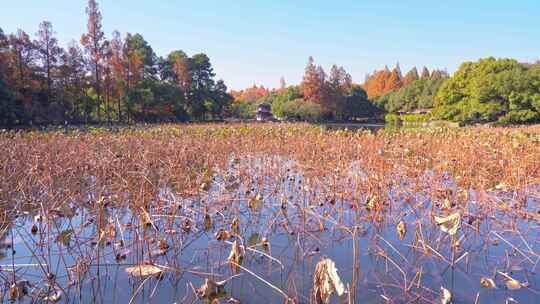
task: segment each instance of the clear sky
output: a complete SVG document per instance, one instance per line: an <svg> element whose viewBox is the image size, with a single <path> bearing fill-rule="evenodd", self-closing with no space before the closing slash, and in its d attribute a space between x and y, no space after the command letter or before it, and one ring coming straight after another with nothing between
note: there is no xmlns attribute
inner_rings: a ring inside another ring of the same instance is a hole
<svg viewBox="0 0 540 304"><path fill-rule="evenodd" d="M366 74L387 65L393 66L398 60L404 72L415 65L446 69L450 72L455 71L461 62L488 56L516 58L521 61L534 61L540 58L540 0L393 0L294 1L288 0L99 0L105 31L109 38L114 30L142 34L159 56L181 48L191 55L200 51L208 54L219 78L223 78L230 88L238 89L255 84L277 87L282 75L288 84L299 84L308 56L313 56L317 63L328 69L334 63L344 66L356 82L362 82ZM50 20L62 45L73 39L79 40L86 27L85 0L1 0L0 13L0 26L8 33L20 28L32 35L36 32L39 21Z"/></svg>

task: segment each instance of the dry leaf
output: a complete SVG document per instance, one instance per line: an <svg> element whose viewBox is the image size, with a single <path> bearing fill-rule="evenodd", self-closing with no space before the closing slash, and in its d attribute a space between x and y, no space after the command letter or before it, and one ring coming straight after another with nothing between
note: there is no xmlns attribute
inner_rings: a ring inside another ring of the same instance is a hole
<svg viewBox="0 0 540 304"><path fill-rule="evenodd" d="M447 210L451 209L452 208L452 204L451 202L447 197L443 202L443 208Z"/></svg>
<svg viewBox="0 0 540 304"><path fill-rule="evenodd" d="M451 303L452 297L452 295L450 291L445 288L441 286L440 291L440 296L441 304L447 304Z"/></svg>
<svg viewBox="0 0 540 304"><path fill-rule="evenodd" d="M248 246L251 247L255 247L257 245L259 238L259 234L257 233L252 233L248 240Z"/></svg>
<svg viewBox="0 0 540 304"><path fill-rule="evenodd" d="M217 299L224 297L226 294L225 287L226 281L219 282L215 282L207 278L206 278L204 283L201 287L196 290L198 296L206 301L211 302Z"/></svg>
<svg viewBox="0 0 540 304"><path fill-rule="evenodd" d="M60 301L62 295L62 291L60 289L54 288L56 289L51 290L49 294L43 298L43 300L45 303L50 302L56 302Z"/></svg>
<svg viewBox="0 0 540 304"><path fill-rule="evenodd" d="M56 241L62 243L64 246L69 247L72 235L73 235L74 231L73 229L68 229L63 231L57 236Z"/></svg>
<svg viewBox="0 0 540 304"><path fill-rule="evenodd" d="M231 229L232 233L237 234L238 236L239 232L239 224L240 222L238 217L236 217L232 220L231 225Z"/></svg>
<svg viewBox="0 0 540 304"><path fill-rule="evenodd" d="M140 209L141 211L141 217L142 223L145 228L155 227L150 215L145 209L141 207Z"/></svg>
<svg viewBox="0 0 540 304"><path fill-rule="evenodd" d="M116 227L114 221L111 217L107 226L107 236L109 240L114 240L114 239L116 235Z"/></svg>
<svg viewBox="0 0 540 304"><path fill-rule="evenodd" d="M379 200L378 196L374 195L375 196L371 196L371 197L368 201L366 207L367 210L369 211L377 209L377 208L379 204Z"/></svg>
<svg viewBox="0 0 540 304"><path fill-rule="evenodd" d="M481 277L480 279L480 283L481 287L490 289L495 288L496 288L496 285L493 279L485 277Z"/></svg>
<svg viewBox="0 0 540 304"><path fill-rule="evenodd" d="M168 250L170 247L168 243L165 239L160 239L158 242L158 248L162 250Z"/></svg>
<svg viewBox="0 0 540 304"><path fill-rule="evenodd" d="M192 223L191 222L189 219L185 219L182 223L182 230L187 233L189 233L191 230Z"/></svg>
<svg viewBox="0 0 540 304"><path fill-rule="evenodd" d="M33 224L35 225L32 225L31 229L31 233L32 235L36 235L38 233L38 229L37 225Z"/></svg>
<svg viewBox="0 0 540 304"><path fill-rule="evenodd" d="M142 264L140 265L134 266L126 268L126 272L132 276L137 277L157 276L163 272L163 269L157 266L153 265Z"/></svg>
<svg viewBox="0 0 540 304"><path fill-rule="evenodd" d="M508 297L505 302L506 304L513 303L520 303L514 299L515 298L509 297Z"/></svg>
<svg viewBox="0 0 540 304"><path fill-rule="evenodd" d="M505 191L508 191L508 186L503 182L498 183L495 187L494 186L495 190Z"/></svg>
<svg viewBox="0 0 540 304"><path fill-rule="evenodd" d="M231 267L235 273L239 273L240 269L240 267L239 267L242 263L244 256L245 252L243 248L239 245L237 240L235 240L232 244L232 246L231 251L229 255L228 260L231 265Z"/></svg>
<svg viewBox="0 0 540 304"><path fill-rule="evenodd" d="M168 250L160 249L155 249L150 252L151 254L151 256L164 256L166 255Z"/></svg>
<svg viewBox="0 0 540 304"><path fill-rule="evenodd" d="M230 239L232 236L229 232L223 229L221 229L215 234L216 240L217 240L221 241Z"/></svg>
<svg viewBox="0 0 540 304"><path fill-rule="evenodd" d="M404 221L400 221L397 225L396 228L398 235L399 239L402 240L405 238L407 231L406 223Z"/></svg>
<svg viewBox="0 0 540 304"><path fill-rule="evenodd" d="M14 301L22 299L25 295L28 295L28 288L29 284L28 281L18 281L10 286L8 293L8 298L10 301Z"/></svg>
<svg viewBox="0 0 540 304"><path fill-rule="evenodd" d="M258 194L257 194L254 198L250 199L248 203L248 207L252 210L256 210L259 209L260 206L262 201L262 195Z"/></svg>
<svg viewBox="0 0 540 304"><path fill-rule="evenodd" d="M450 235L455 235L460 226L461 222L461 216L459 212L457 212L445 217L434 216L435 221L442 231L447 233Z"/></svg>
<svg viewBox="0 0 540 304"><path fill-rule="evenodd" d="M211 230L213 228L213 224L212 219L208 212L204 214L204 226L205 230Z"/></svg>
<svg viewBox="0 0 540 304"><path fill-rule="evenodd" d="M331 259L325 258L318 262L314 273L313 282L313 295L317 304L325 304L329 302L332 293L336 292L338 296L342 296L345 292L344 286L338 274L336 269L335 264Z"/></svg>
<svg viewBox="0 0 540 304"><path fill-rule="evenodd" d="M263 237L261 241L261 245L263 249L265 252L269 252L270 248L270 244L267 238L265 237Z"/></svg>
<svg viewBox="0 0 540 304"><path fill-rule="evenodd" d="M509 278L505 283L507 288L510 290L516 290L521 288L522 286L522 285L519 281L512 278Z"/></svg>

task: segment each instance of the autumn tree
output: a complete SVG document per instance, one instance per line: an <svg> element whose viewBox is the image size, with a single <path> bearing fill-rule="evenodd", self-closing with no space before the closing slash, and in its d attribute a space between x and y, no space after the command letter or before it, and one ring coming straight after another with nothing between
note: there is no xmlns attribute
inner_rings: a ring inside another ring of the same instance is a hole
<svg viewBox="0 0 540 304"><path fill-rule="evenodd" d="M329 79L327 85L327 100L324 105L326 109L335 114L335 116L341 116L340 114L343 110L346 95L350 90L352 86L352 77L347 73L343 67L338 67L337 65L333 65L330 71Z"/></svg>
<svg viewBox="0 0 540 304"><path fill-rule="evenodd" d="M85 94L86 81L85 76L86 72L83 52L74 40L73 42L68 45L67 51L62 54L60 62L60 78L62 79L64 100L65 109L64 110L65 116L69 116L71 121L79 121L82 115L83 101L87 106L88 100L84 98Z"/></svg>
<svg viewBox="0 0 540 304"><path fill-rule="evenodd" d="M0 125L10 126L16 122L18 117L17 105L14 94L13 87L9 84L12 84L10 80L12 76L10 61L9 46L9 42L2 29L0 27Z"/></svg>
<svg viewBox="0 0 540 304"><path fill-rule="evenodd" d="M6 81L8 77L9 71L9 66L8 62L9 58L9 42L7 37L4 33L1 27L0 30L0 79Z"/></svg>
<svg viewBox="0 0 540 304"><path fill-rule="evenodd" d="M9 37L9 41L11 52L11 60L15 68L16 72L15 71L17 82L17 86L21 91L30 86L28 81L33 71L33 64L36 56L35 53L35 47L31 41L29 35L22 30L18 30L16 34L11 34Z"/></svg>
<svg viewBox="0 0 540 304"><path fill-rule="evenodd" d="M18 108L25 112L23 119L27 122L31 122L36 114L40 112L33 102L33 95L37 90L38 84L35 80L35 62L36 56L35 47L27 33L19 29L15 34L10 34L8 39L9 41L9 64L12 72L10 77L15 100Z"/></svg>
<svg viewBox="0 0 540 304"><path fill-rule="evenodd" d="M137 33L133 34L129 33L126 36L124 44L131 56L136 56L140 61L139 65L140 69L140 79L152 77L157 73L156 69L157 61L157 57L149 43L147 42L141 34Z"/></svg>
<svg viewBox="0 0 540 304"><path fill-rule="evenodd" d="M177 56L174 60L173 68L176 79L177 84L180 89L184 94L186 99L188 97L189 89L191 86L193 80L190 72L189 65L189 61L187 56Z"/></svg>
<svg viewBox="0 0 540 304"><path fill-rule="evenodd" d="M254 103L262 99L270 94L270 90L262 86L252 85L254 86L238 91L232 91L231 94L235 99L235 102L241 102Z"/></svg>
<svg viewBox="0 0 540 304"><path fill-rule="evenodd" d="M102 121L102 111L106 111L108 121L166 121L213 118L219 117L229 108L232 98L227 91L227 87L222 80L214 81L215 74L209 57L202 53L190 57L181 51L171 60L157 57L149 43L139 34L127 34L124 40L118 31L114 32L111 42L106 40L102 27L102 15L95 0L89 0L85 11L88 17L86 34L81 35L80 44L73 43L65 50L59 47L51 23L46 21L40 23L34 43L22 29L8 36L0 28L0 126L11 126L15 124L48 123L57 123L61 121L79 122ZM268 89L260 88L266 94L270 94Z"/></svg>
<svg viewBox="0 0 540 304"><path fill-rule="evenodd" d="M383 70L375 71L372 75L368 76L363 86L367 93L370 98L372 98L383 95L386 91L387 83L393 73L391 72L386 65Z"/></svg>
<svg viewBox="0 0 540 304"><path fill-rule="evenodd" d="M430 73L427 67L424 66L422 70L421 78L428 78L430 77Z"/></svg>
<svg viewBox="0 0 540 304"><path fill-rule="evenodd" d="M301 86L303 91L304 99L320 104L322 104L324 100L325 88L325 83L326 75L322 67L317 67L314 63L314 59L310 56L306 67Z"/></svg>
<svg viewBox="0 0 540 304"><path fill-rule="evenodd" d="M401 79L403 79L403 76L399 62L397 62L395 68L394 68L397 72L398 77Z"/></svg>
<svg viewBox="0 0 540 304"><path fill-rule="evenodd" d="M120 32L114 30L112 37L109 47L110 58L109 61L113 86L112 89L112 94L116 100L116 104L117 120L122 122L122 102L125 98L126 94L126 65L127 67L126 59L124 56L124 45L121 36Z"/></svg>
<svg viewBox="0 0 540 304"><path fill-rule="evenodd" d="M416 67L413 67L405 76L402 81L404 86L409 84L419 79L418 71Z"/></svg>
<svg viewBox="0 0 540 304"><path fill-rule="evenodd" d="M399 65L394 68L390 74L390 75L386 80L384 84L383 94L384 93L391 92L396 90L400 88L402 85L401 72L399 69Z"/></svg>
<svg viewBox="0 0 540 304"><path fill-rule="evenodd" d="M188 69L189 67L189 57L184 51L180 50L176 50L171 52L164 58L162 57L158 58L157 62L159 73L159 77L164 81L177 85L178 81L177 76L174 70L174 66L177 59L179 57L185 58L188 63Z"/></svg>
<svg viewBox="0 0 540 304"><path fill-rule="evenodd" d="M443 70L437 69L435 70L433 70L431 74L431 79L434 80L438 80L446 78L449 76L447 72Z"/></svg>
<svg viewBox="0 0 540 304"><path fill-rule="evenodd" d="M102 15L95 0L89 0L86 12L88 17L87 26L87 33L82 35L81 39L81 43L85 49L90 58L90 67L92 71L94 79L94 87L97 98L97 113L98 121L101 121L100 111L101 103L101 67L106 46L104 33L102 29Z"/></svg>
<svg viewBox="0 0 540 304"><path fill-rule="evenodd" d="M115 85L114 81L113 68L113 52L109 41L106 41L105 46L105 50L103 54L104 61L103 68L103 72L104 78L103 76L104 97L104 101L105 111L107 116L107 120L110 124L112 122L111 109L111 100L113 97Z"/></svg>
<svg viewBox="0 0 540 304"><path fill-rule="evenodd" d="M140 54L127 43L124 43L124 57L126 61L125 78L126 85L128 90L136 88L141 80L143 76L143 70L144 66L143 63L143 59Z"/></svg>
<svg viewBox="0 0 540 304"><path fill-rule="evenodd" d="M52 23L48 21L43 21L39 26L39 30L37 33L38 39L35 43L38 57L41 63L46 85L46 90L45 107L50 106L53 86L53 76L52 74L60 58L59 58L63 51L58 45L58 42L54 35L55 34L53 30Z"/></svg>

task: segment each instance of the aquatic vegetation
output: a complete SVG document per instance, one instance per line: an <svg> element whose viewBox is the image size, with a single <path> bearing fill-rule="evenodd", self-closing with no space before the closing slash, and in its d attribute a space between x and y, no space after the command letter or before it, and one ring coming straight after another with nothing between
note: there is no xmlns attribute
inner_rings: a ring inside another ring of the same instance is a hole
<svg viewBox="0 0 540 304"><path fill-rule="evenodd" d="M315 269L313 281L313 295L315 299L315 302L319 304L328 303L332 294L335 292L340 297L345 294L345 288L338 274L336 269L335 264L331 259L326 258L318 262Z"/></svg>
<svg viewBox="0 0 540 304"><path fill-rule="evenodd" d="M232 302L306 303L318 298L321 302L331 301L333 292L344 302L439 303L488 303L510 301L535 304L540 296L538 265L540 258L540 131L538 127L514 128L486 128L360 131L332 130L301 124L203 124L199 125L172 125L49 132L5 132L0 135L0 278L3 300L118 303L133 302Z"/></svg>

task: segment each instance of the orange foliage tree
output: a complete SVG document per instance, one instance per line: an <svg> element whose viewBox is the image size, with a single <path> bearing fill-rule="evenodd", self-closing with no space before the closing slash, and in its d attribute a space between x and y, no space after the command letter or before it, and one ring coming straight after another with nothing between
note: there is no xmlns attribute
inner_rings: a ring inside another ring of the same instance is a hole
<svg viewBox="0 0 540 304"><path fill-rule="evenodd" d="M317 67L314 63L314 59L310 56L306 67L301 86L303 91L304 99L323 105L325 96L325 83L326 75L323 69L319 66Z"/></svg>

